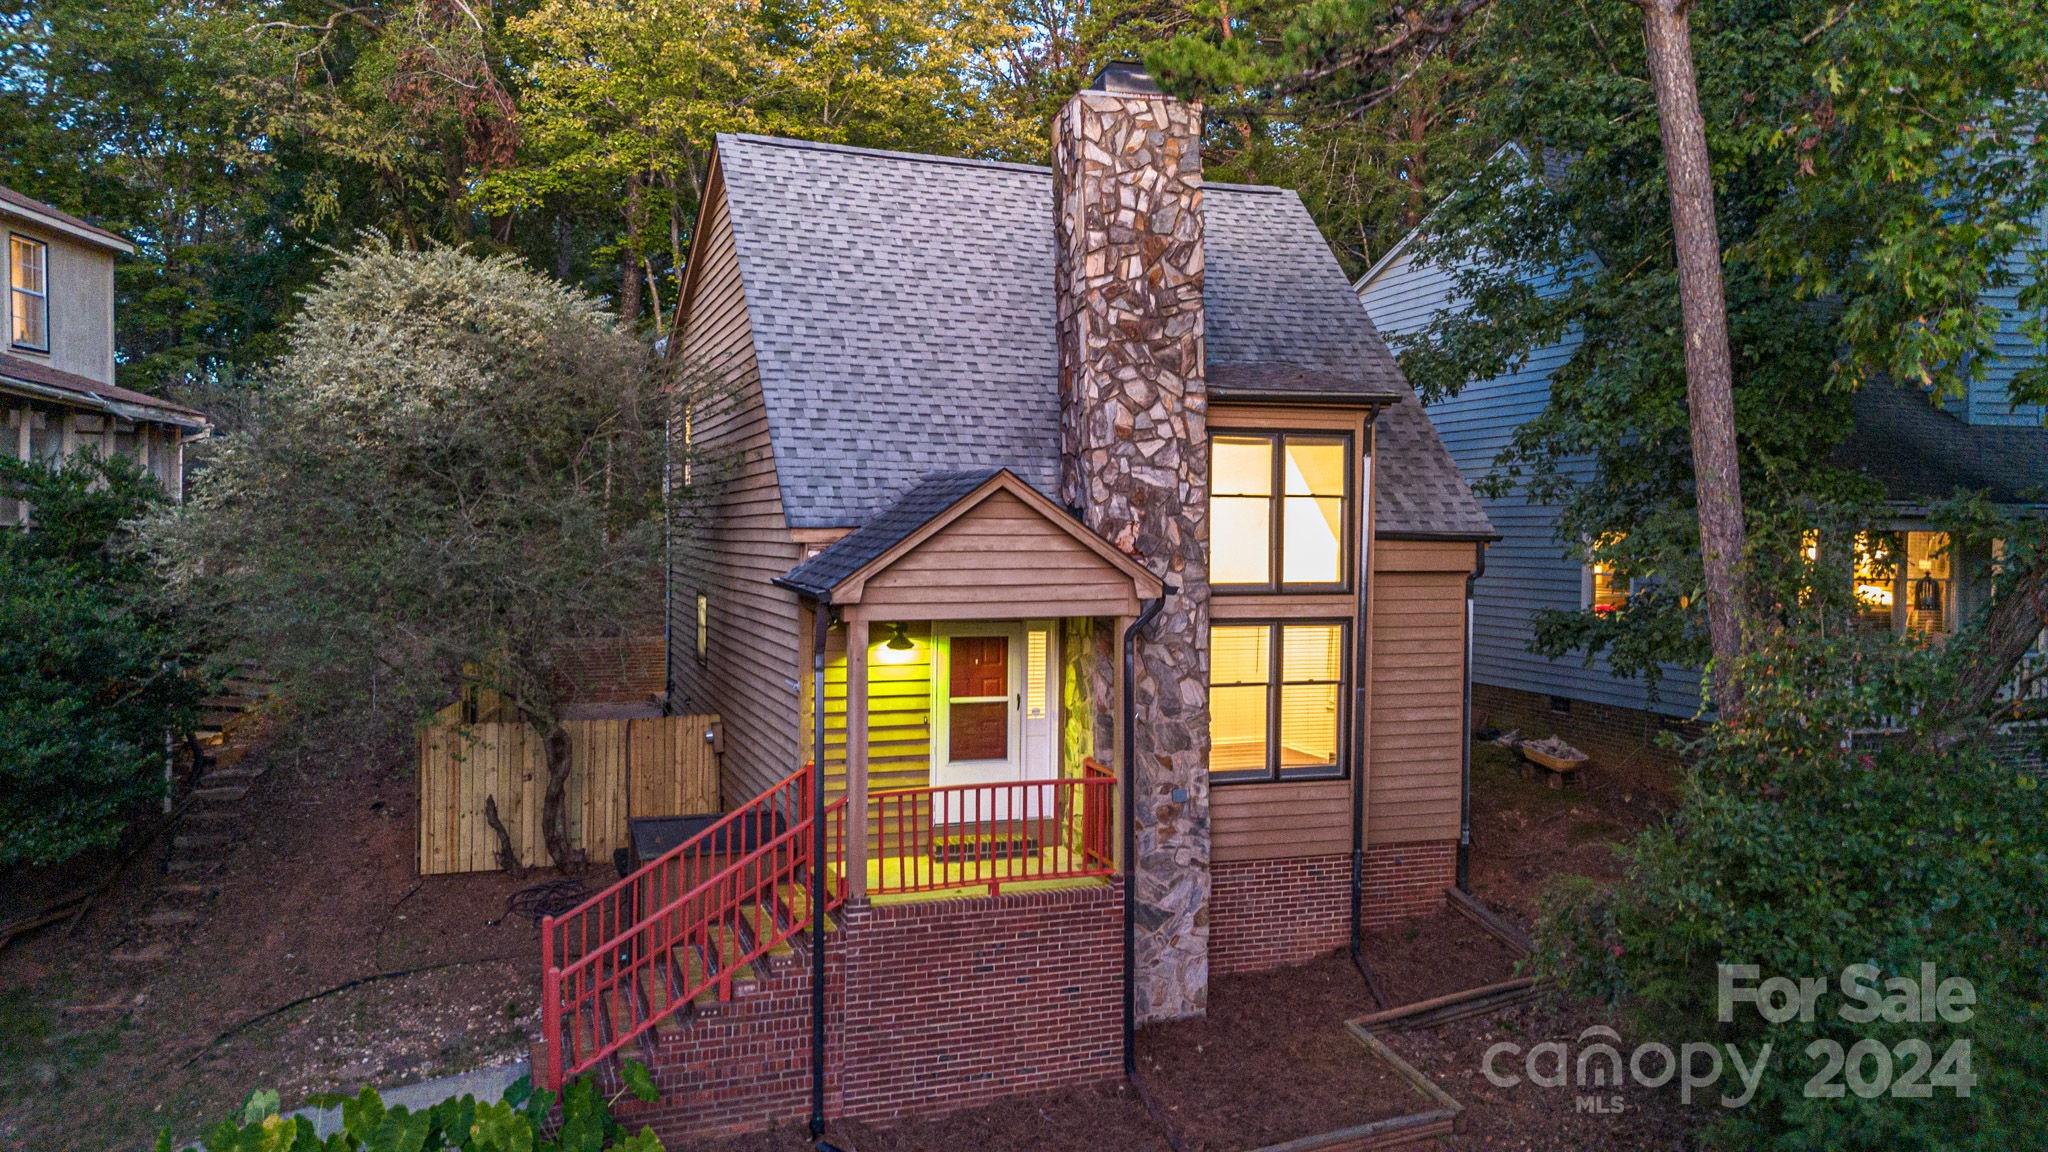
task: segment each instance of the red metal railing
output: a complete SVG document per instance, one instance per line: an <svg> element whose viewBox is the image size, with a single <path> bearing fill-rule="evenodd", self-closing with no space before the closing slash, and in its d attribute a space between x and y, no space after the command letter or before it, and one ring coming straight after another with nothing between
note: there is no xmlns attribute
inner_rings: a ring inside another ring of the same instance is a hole
<svg viewBox="0 0 2048 1152"><path fill-rule="evenodd" d="M878 895L983 887L993 896L1007 883L1107 876L1113 871L1114 773L1092 759L1085 761L1081 777L893 790L869 795L870 893Z"/></svg>
<svg viewBox="0 0 2048 1152"><path fill-rule="evenodd" d="M562 915L542 920L544 1087L558 1092L566 1079L596 1065L709 991L729 1000L737 974L810 924L810 881L814 850L813 771L808 765L700 833ZM844 798L826 806L828 860L844 859ZM842 905L848 893L844 875L827 871L827 910Z"/></svg>

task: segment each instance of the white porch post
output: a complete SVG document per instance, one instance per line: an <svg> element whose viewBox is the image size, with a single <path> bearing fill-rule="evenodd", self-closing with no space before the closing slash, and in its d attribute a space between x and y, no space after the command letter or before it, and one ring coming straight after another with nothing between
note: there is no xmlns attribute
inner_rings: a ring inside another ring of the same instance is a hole
<svg viewBox="0 0 2048 1152"><path fill-rule="evenodd" d="M845 784L847 803L843 820L850 899L862 899L866 897L867 866L868 784L867 776L868 746L867 726L868 696L866 671L870 626L865 616L855 609L849 610L845 618L847 633L845 732Z"/></svg>

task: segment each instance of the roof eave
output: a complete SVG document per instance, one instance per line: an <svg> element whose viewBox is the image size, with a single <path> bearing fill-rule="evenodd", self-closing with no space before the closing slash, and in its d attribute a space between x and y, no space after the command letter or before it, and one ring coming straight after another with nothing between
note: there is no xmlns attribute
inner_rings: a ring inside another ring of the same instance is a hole
<svg viewBox="0 0 2048 1152"><path fill-rule="evenodd" d="M38 227L62 234L71 239L122 255L131 255L136 251L133 244L115 234L87 225L82 225L12 202L0 202L0 215L12 216L28 222Z"/></svg>
<svg viewBox="0 0 2048 1152"><path fill-rule="evenodd" d="M1382 409L1393 406L1403 398L1399 394L1328 391L1267 391L1212 386L1209 390L1209 399L1232 403L1253 403L1269 405L1362 408Z"/></svg>
<svg viewBox="0 0 2048 1152"><path fill-rule="evenodd" d="M202 416L154 406L138 405L90 393L78 392L25 381L9 376L0 375L0 390L13 392L69 406L90 409L131 421L171 425L196 431L210 431L211 424Z"/></svg>

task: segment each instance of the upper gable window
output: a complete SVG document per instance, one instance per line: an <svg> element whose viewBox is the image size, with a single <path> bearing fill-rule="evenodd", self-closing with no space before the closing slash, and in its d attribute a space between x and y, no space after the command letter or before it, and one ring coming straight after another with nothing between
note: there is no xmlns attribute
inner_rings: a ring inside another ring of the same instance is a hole
<svg viewBox="0 0 2048 1152"><path fill-rule="evenodd" d="M47 271L47 245L39 241L16 235L10 236L9 253L10 283L10 344L16 348L40 352L49 351L49 325Z"/></svg>
<svg viewBox="0 0 2048 1152"><path fill-rule="evenodd" d="M1351 464L1350 437L1325 433L1221 433L1211 436L1211 586L1232 590L1341 590L1349 586Z"/></svg>

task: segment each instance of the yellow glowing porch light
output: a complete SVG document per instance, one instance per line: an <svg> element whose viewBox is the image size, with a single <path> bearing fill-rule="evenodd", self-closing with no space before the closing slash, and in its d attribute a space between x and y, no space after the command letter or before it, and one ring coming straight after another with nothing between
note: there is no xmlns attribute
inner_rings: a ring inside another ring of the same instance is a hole
<svg viewBox="0 0 2048 1152"><path fill-rule="evenodd" d="M908 636L905 625L899 621L891 625L892 631L891 637L876 649L875 656L879 662L890 664L905 664L915 658L917 651L917 643Z"/></svg>

